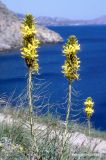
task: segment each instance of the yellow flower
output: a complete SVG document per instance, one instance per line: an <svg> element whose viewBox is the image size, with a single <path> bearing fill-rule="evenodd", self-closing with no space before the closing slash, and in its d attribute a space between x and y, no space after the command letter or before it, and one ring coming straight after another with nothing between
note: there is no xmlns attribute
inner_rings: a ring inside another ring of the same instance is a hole
<svg viewBox="0 0 106 160"><path fill-rule="evenodd" d="M84 103L85 107L85 110L84 110L88 118L90 118L94 112L93 105L94 107L94 102L93 102L91 97L88 97Z"/></svg>
<svg viewBox="0 0 106 160"><path fill-rule="evenodd" d="M66 44L65 45L64 47L63 45L63 53L67 56L68 56L73 53L76 54L80 49L80 44L78 44L78 41L76 37L74 36L70 36Z"/></svg>
<svg viewBox="0 0 106 160"><path fill-rule="evenodd" d="M62 67L62 73L64 73L64 74L68 80L72 81L79 78L79 74L77 73L79 69L80 65L80 61L76 54L77 54L77 51L80 50L80 44L79 46L78 41L75 36L71 36L68 40L68 41L65 45L64 47L63 45L63 53L65 54L66 58L64 65Z"/></svg>
<svg viewBox="0 0 106 160"><path fill-rule="evenodd" d="M94 113L94 109L90 108L91 107L87 107L86 106L85 111L87 115L87 117L92 117L90 116Z"/></svg>
<svg viewBox="0 0 106 160"><path fill-rule="evenodd" d="M24 38L25 37L30 36L34 34L36 34L37 30L36 32L35 28L33 24L31 28L28 27L30 26L24 26L22 23L21 28L21 32Z"/></svg>
<svg viewBox="0 0 106 160"><path fill-rule="evenodd" d="M21 27L21 31L23 38L23 47L21 49L21 53L23 58L25 58L25 61L29 69L38 73L39 68L38 59L38 55L37 48L38 48L40 43L38 39L36 38L36 34L37 32L33 16L31 14L27 14L29 15L26 15L22 25Z"/></svg>
<svg viewBox="0 0 106 160"><path fill-rule="evenodd" d="M94 105L94 102L93 102L91 97L88 97L84 103L85 107L90 107L91 109Z"/></svg>
<svg viewBox="0 0 106 160"><path fill-rule="evenodd" d="M79 74L78 76L76 69L76 66L73 65L69 62L71 61L66 60L63 66L62 67L63 71L62 69L62 73L64 73L64 75L65 75L67 79L71 80L78 79L79 78Z"/></svg>
<svg viewBox="0 0 106 160"><path fill-rule="evenodd" d="M33 58L37 58L38 56L38 54L35 54L35 46L29 43L28 42L28 46L21 49L22 50L21 54L22 54L24 58L29 58L29 59Z"/></svg>
<svg viewBox="0 0 106 160"><path fill-rule="evenodd" d="M63 47L64 51L63 49L63 53L65 53L65 55L68 55L72 53L75 53L80 50L80 45L79 44L75 44L71 45L71 44L67 46L65 46Z"/></svg>
<svg viewBox="0 0 106 160"><path fill-rule="evenodd" d="M31 44L32 42L32 44L35 48L36 50L39 46L40 42L38 39L33 38Z"/></svg>

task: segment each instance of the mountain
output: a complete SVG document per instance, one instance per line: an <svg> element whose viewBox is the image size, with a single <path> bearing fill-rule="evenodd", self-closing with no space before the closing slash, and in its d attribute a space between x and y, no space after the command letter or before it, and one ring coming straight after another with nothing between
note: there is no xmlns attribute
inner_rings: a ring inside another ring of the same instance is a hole
<svg viewBox="0 0 106 160"><path fill-rule="evenodd" d="M39 25L48 26L64 26L79 25L105 25L106 23L106 15L102 16L101 17L89 20L73 20L65 18L53 17L49 17L45 16L47 17L43 16L37 17L36 16L37 22ZM24 16L25 15L19 14L17 14L20 20L22 20Z"/></svg>
<svg viewBox="0 0 106 160"><path fill-rule="evenodd" d="M56 25L60 26L64 26L79 25L102 25L106 24L106 16L102 16L100 17L95 19L87 20L73 20L64 18L54 17L55 18L49 17L37 17L38 24L46 26L56 26Z"/></svg>
<svg viewBox="0 0 106 160"><path fill-rule="evenodd" d="M11 11L0 1L0 51L12 49L20 47L22 43L22 38L20 32L20 28L21 22L17 15L13 12ZM42 26L39 26L38 24L37 28L38 32L37 31L37 36L43 44L44 43L55 43L63 41L62 37L57 33Z"/></svg>
<svg viewBox="0 0 106 160"><path fill-rule="evenodd" d="M91 25L92 24L104 25L102 24L106 25L106 15L105 15L103 16L102 16L98 18L91 20L90 21Z"/></svg>

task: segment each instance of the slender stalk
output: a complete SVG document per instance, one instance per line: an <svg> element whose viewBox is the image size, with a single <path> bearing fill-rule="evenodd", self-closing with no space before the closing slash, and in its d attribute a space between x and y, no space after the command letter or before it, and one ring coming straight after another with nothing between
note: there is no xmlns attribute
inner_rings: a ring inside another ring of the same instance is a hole
<svg viewBox="0 0 106 160"><path fill-rule="evenodd" d="M68 130L69 119L71 108L71 94L72 90L71 92L72 86L71 87L72 83L70 82L69 82L68 95L68 104L67 109L66 122L66 130L65 130L67 134Z"/></svg>
<svg viewBox="0 0 106 160"><path fill-rule="evenodd" d="M91 133L91 129L90 118L88 118L88 131L89 137Z"/></svg>
<svg viewBox="0 0 106 160"><path fill-rule="evenodd" d="M66 126L65 131L63 137L63 147L62 148L60 160L62 160L64 156L64 150L66 142L68 138L67 134L68 132L69 119L71 108L71 100L72 86L71 87L72 83L73 82L69 81L68 95L68 104L67 108L66 121Z"/></svg>
<svg viewBox="0 0 106 160"><path fill-rule="evenodd" d="M29 71L28 75L29 73L28 77L29 75L28 80L28 96L29 110L29 114L30 122L31 136L33 136L33 112L32 99L32 72L30 68Z"/></svg>

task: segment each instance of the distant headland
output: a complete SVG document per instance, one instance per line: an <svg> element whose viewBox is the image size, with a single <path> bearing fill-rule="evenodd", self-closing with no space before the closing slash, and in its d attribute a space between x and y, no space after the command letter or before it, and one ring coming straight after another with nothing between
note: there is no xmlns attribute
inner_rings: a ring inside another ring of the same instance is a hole
<svg viewBox="0 0 106 160"><path fill-rule="evenodd" d="M20 28L21 22L19 18L15 13L11 11L0 1L0 51L8 50L18 48L20 47L22 42L22 38L20 32ZM43 43L55 43L62 42L63 40L61 36L57 33L51 30L46 28L46 27L38 25L37 28L38 31L37 36L39 40Z"/></svg>
<svg viewBox="0 0 106 160"><path fill-rule="evenodd" d="M64 18L56 17L42 16L36 17L37 21L37 22L39 25L50 26L65 26L80 25L106 25L106 15L93 19L89 20L75 20ZM19 14L19 12L17 15L20 19L21 21L24 16L23 14Z"/></svg>

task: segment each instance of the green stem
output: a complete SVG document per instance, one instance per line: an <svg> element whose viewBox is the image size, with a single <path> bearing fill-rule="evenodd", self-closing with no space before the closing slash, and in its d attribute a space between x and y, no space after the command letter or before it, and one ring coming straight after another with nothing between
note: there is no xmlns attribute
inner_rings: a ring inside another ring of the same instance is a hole
<svg viewBox="0 0 106 160"><path fill-rule="evenodd" d="M31 136L35 142L36 150L37 154L38 153L37 140L35 134L32 132L34 131L33 128L33 111L32 98L32 71L33 70L29 69L29 73L28 77L29 75L28 82L28 96L29 110L29 114L30 128ZM32 148L34 147L33 145Z"/></svg>
<svg viewBox="0 0 106 160"><path fill-rule="evenodd" d="M31 136L33 136L33 112L32 99L32 73L31 69L29 69L29 73L28 82L28 96L29 110L29 114L30 122Z"/></svg>
<svg viewBox="0 0 106 160"><path fill-rule="evenodd" d="M66 119L66 134L68 131L69 118L71 109L71 96L72 88L71 84L73 83L69 82L68 96L68 105Z"/></svg>
<svg viewBox="0 0 106 160"><path fill-rule="evenodd" d="M72 83L70 80L69 84L68 93L68 104L67 108L66 121L66 126L64 134L63 141L62 154L60 159L62 159L63 154L65 145L66 142L68 137L67 138L68 127L69 123L69 119L71 108L71 99L72 85L71 87Z"/></svg>
<svg viewBox="0 0 106 160"><path fill-rule="evenodd" d="M90 118L88 118L88 132L90 137L91 131L91 127L90 122Z"/></svg>

